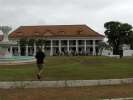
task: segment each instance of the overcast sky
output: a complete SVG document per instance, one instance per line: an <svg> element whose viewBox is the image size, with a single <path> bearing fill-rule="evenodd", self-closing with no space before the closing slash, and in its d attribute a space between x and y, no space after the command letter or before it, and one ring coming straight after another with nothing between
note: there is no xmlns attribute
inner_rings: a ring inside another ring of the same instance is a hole
<svg viewBox="0 0 133 100"><path fill-rule="evenodd" d="M86 24L90 27L96 31L100 33L104 33L104 23L110 21L119 21L124 23L128 23L132 25L133 25L133 0L0 0L0 25L6 25L11 26L14 28L24 25L53 25L59 24L63 25L70 24Z"/></svg>

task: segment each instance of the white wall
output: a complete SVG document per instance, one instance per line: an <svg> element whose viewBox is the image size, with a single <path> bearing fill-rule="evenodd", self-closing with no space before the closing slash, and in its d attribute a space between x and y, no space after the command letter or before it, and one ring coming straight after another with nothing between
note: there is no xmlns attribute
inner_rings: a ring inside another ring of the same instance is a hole
<svg viewBox="0 0 133 100"><path fill-rule="evenodd" d="M123 56L133 56L133 50L124 50L123 52Z"/></svg>
<svg viewBox="0 0 133 100"><path fill-rule="evenodd" d="M103 56L108 56L113 55L113 52L110 50L103 50L102 53Z"/></svg>

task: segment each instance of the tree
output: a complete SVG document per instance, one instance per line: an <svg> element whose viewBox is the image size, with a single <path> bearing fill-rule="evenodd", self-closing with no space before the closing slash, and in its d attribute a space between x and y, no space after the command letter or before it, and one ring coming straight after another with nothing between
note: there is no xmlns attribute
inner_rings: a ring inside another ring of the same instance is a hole
<svg viewBox="0 0 133 100"><path fill-rule="evenodd" d="M37 39L39 40L36 40L36 44L39 46L41 46L45 44L45 40L41 39Z"/></svg>
<svg viewBox="0 0 133 100"><path fill-rule="evenodd" d="M132 26L126 23L123 23L112 21L105 23L104 26L106 30L105 31L105 35L108 39L109 46L110 44L113 48L113 54L117 54L117 55L121 52L118 52L122 49L122 45L125 44L130 44L129 37L133 32L132 31Z"/></svg>
<svg viewBox="0 0 133 100"><path fill-rule="evenodd" d="M34 46L35 41L36 43L35 39L29 39L28 44L30 46Z"/></svg>
<svg viewBox="0 0 133 100"><path fill-rule="evenodd" d="M21 38L19 41L20 46L23 47L27 45L28 44L28 40L24 38Z"/></svg>
<svg viewBox="0 0 133 100"><path fill-rule="evenodd" d="M130 49L132 49L133 51L133 34L130 34L129 37Z"/></svg>

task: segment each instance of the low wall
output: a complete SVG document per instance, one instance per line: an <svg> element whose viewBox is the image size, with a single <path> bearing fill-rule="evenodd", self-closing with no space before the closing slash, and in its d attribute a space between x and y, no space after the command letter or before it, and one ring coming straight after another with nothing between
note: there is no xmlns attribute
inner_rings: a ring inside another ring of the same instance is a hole
<svg viewBox="0 0 133 100"><path fill-rule="evenodd" d="M129 84L133 83L133 78L128 78L124 79L111 79L95 80L69 80L53 81L19 81L3 82L4 81L0 82L0 88L6 88L4 89L13 88L36 88L51 87L74 87L89 86L94 86L109 85L114 85L125 84Z"/></svg>
<svg viewBox="0 0 133 100"><path fill-rule="evenodd" d="M124 50L123 52L123 56L133 56L133 50Z"/></svg>
<svg viewBox="0 0 133 100"><path fill-rule="evenodd" d="M108 56L113 55L113 52L110 50L103 50L102 53L103 56Z"/></svg>

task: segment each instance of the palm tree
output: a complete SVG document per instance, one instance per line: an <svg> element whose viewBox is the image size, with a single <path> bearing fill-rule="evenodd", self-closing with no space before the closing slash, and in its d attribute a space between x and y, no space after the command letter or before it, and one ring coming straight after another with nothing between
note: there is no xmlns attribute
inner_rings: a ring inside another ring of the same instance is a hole
<svg viewBox="0 0 133 100"><path fill-rule="evenodd" d="M29 41L25 38L22 38L18 41L20 46L21 51L21 55L25 55L26 48L26 44L27 45Z"/></svg>
<svg viewBox="0 0 133 100"><path fill-rule="evenodd" d="M27 45L28 44L28 40L24 38L21 38L19 41L20 46L23 47Z"/></svg>
<svg viewBox="0 0 133 100"><path fill-rule="evenodd" d="M37 39L39 40L36 40L36 44L39 46L41 46L45 44L45 40L41 39Z"/></svg>
<svg viewBox="0 0 133 100"><path fill-rule="evenodd" d="M35 40L36 39L29 39L28 42L29 47L30 46L34 46Z"/></svg>

